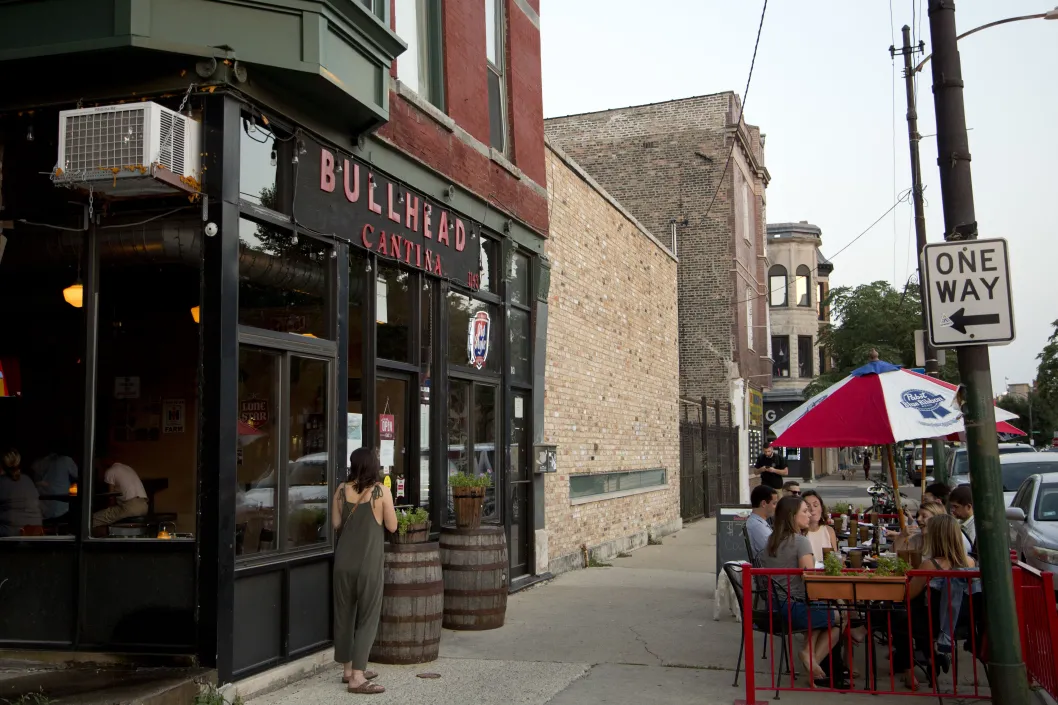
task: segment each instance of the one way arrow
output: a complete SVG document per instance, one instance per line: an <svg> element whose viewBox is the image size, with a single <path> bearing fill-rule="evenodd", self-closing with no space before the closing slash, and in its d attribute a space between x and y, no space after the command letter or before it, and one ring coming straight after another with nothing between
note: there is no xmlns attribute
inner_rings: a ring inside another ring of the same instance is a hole
<svg viewBox="0 0 1058 705"><path fill-rule="evenodd" d="M972 326L992 324L1000 324L1000 314L988 314L966 315L965 308L961 308L948 317L946 322L949 322L953 329L963 334L967 333L966 326Z"/></svg>

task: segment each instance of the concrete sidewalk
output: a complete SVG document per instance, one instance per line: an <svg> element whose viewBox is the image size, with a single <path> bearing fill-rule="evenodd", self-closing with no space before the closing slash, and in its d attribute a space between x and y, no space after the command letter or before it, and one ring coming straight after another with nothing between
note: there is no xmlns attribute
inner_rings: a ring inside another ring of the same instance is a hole
<svg viewBox="0 0 1058 705"><path fill-rule="evenodd" d="M407 705L538 705L544 703L571 705L662 703L694 703L698 705L731 705L746 695L743 687L731 687L742 628L729 614L713 622L713 596L715 580L715 522L704 519L665 539L663 545L645 547L605 568L591 568L561 575L553 581L510 596L505 627L487 632L443 632L439 661L410 667L378 666L387 693L370 698L371 702ZM340 670L336 667L253 700L254 705L292 705L296 702L347 703L351 697L340 683ZM796 705L863 702L884 705L907 702L905 698L783 692L782 702ZM438 673L442 678L427 680L416 676L425 673ZM758 701L770 699L771 693L758 692Z"/></svg>

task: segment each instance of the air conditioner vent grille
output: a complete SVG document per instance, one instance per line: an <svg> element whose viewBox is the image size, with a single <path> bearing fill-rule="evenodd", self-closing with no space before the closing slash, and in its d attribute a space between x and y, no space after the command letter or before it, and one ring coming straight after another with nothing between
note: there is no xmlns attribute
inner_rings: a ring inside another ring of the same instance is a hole
<svg viewBox="0 0 1058 705"><path fill-rule="evenodd" d="M137 107L125 110L67 115L64 151L66 164L62 165L68 172L81 173L137 165L141 162L144 151L144 127L145 111ZM183 133L180 129L181 163L182 167Z"/></svg>

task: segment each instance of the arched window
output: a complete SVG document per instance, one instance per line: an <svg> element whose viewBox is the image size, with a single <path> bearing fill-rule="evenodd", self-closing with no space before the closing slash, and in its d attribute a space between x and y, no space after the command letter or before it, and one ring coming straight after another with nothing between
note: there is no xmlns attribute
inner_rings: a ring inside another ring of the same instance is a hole
<svg viewBox="0 0 1058 705"><path fill-rule="evenodd" d="M795 293L798 307L811 307L811 271L806 265L800 265L796 271L796 276Z"/></svg>
<svg viewBox="0 0 1058 705"><path fill-rule="evenodd" d="M747 287L745 290L747 328L747 334L748 350L754 350L754 318L753 313L756 302L756 295L752 288Z"/></svg>
<svg viewBox="0 0 1058 705"><path fill-rule="evenodd" d="M775 265L770 268L768 280L769 288L769 302L770 306L782 307L788 305L787 298L787 271L782 265Z"/></svg>

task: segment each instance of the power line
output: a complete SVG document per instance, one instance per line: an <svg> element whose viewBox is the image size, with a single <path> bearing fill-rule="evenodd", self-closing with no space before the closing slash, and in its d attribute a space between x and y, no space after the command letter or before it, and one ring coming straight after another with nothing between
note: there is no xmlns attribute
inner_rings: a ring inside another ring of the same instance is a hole
<svg viewBox="0 0 1058 705"><path fill-rule="evenodd" d="M908 202L911 192L910 188L902 192L899 198L883 213L864 230L851 241L838 251L830 256L823 256L828 262L840 255L875 227L880 222L901 204ZM734 302L733 306L758 299L769 295L770 291L752 297ZM819 264L811 270L812 276L817 276L819 272ZM788 295L789 291L789 278L787 278L787 282L785 287Z"/></svg>
<svg viewBox="0 0 1058 705"><path fill-rule="evenodd" d="M768 0L764 0L761 14L745 89L743 93L739 114L735 126L736 133L741 125L755 64ZM703 221L707 218L723 185L737 141L733 136L730 150L712 198L703 216Z"/></svg>

